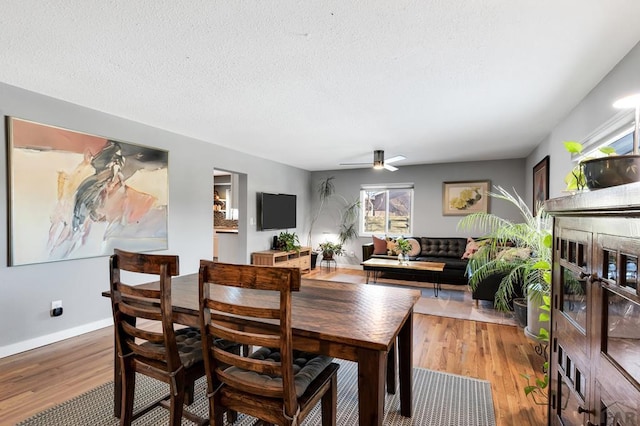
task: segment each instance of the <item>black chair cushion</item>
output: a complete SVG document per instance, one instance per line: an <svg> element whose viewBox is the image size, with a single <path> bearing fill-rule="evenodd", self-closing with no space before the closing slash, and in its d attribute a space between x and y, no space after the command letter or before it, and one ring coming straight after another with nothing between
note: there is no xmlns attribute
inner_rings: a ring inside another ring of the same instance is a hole
<svg viewBox="0 0 640 426"><path fill-rule="evenodd" d="M176 341L178 348L180 358L185 368L187 368L203 359L200 329L192 327L188 327L177 330L175 333Z"/></svg>
<svg viewBox="0 0 640 426"><path fill-rule="evenodd" d="M298 351L294 351L294 365L293 365L296 394L298 397L302 396L311 382L332 362L333 358L328 356L312 354ZM274 389L282 389L282 378L279 376L271 376L241 369L236 367L229 367L224 371L230 374L234 375L243 380L265 388ZM281 356L278 349L265 348L263 347L250 354L250 358L280 362Z"/></svg>
<svg viewBox="0 0 640 426"><path fill-rule="evenodd" d="M199 329L191 327L187 327L175 331L175 336L180 358L183 365L186 368L190 367L196 363L203 360L201 340L201 337ZM155 347L159 347L164 349L164 344L146 342L142 344L142 346Z"/></svg>

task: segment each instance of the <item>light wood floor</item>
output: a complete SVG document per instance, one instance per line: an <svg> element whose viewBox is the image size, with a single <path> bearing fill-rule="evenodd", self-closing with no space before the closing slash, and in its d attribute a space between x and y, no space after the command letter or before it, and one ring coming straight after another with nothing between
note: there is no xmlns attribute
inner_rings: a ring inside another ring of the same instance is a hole
<svg viewBox="0 0 640 426"><path fill-rule="evenodd" d="M487 380L491 382L497 425L541 425L546 423L546 408L536 405L524 395L523 388L526 382L519 374L533 374L540 371L542 360L535 352L531 343L517 327L427 315L415 314L414 319L414 366ZM100 330L6 358L0 359L0 425L12 425L36 413L76 396L111 380L113 375L113 344L112 327ZM330 277L325 270L317 269L305 277ZM340 269L340 273L362 274L362 272Z"/></svg>

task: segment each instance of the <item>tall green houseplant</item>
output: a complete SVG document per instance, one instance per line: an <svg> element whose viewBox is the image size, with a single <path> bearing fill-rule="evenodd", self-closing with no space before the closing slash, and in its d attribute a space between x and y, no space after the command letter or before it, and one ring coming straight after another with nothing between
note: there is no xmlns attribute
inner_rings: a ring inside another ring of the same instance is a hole
<svg viewBox="0 0 640 426"><path fill-rule="evenodd" d="M504 275L499 285L495 298L496 309L508 310L510 302L517 288L521 288L523 293L542 305L542 297L549 294L551 279L551 251L552 241L550 216L541 207L534 216L528 206L516 192L514 196L500 186L495 186L496 192L489 192L490 196L510 203L517 207L524 221L516 223L491 213L477 212L464 217L458 224L458 228L469 230L474 229L484 232L481 248L469 259L469 268L472 273L468 282L474 290L485 278L495 274Z"/></svg>
<svg viewBox="0 0 640 426"><path fill-rule="evenodd" d="M308 246L312 246L311 240L313 228L315 224L321 215L324 209L332 198L337 199L341 205L339 209L339 225L338 234L341 245L352 239L356 238L358 234L358 225L357 220L359 215L360 203L359 199L350 202L342 196L336 193L334 182L335 176L330 176L319 181L316 190L319 197L319 205L317 210L311 219L310 224L307 242Z"/></svg>

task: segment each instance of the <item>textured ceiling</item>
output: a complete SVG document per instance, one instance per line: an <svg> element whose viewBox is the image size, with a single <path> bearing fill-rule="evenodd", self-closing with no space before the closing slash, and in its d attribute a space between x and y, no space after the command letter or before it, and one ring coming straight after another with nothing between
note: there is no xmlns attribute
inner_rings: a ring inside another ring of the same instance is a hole
<svg viewBox="0 0 640 426"><path fill-rule="evenodd" d="M0 15L0 81L126 118L309 170L337 169L340 162L371 161L373 149L385 149L387 158L401 153L408 158L397 165L524 157L612 68L640 39L640 0L569 0L293 1L193 1L3 0Z"/></svg>

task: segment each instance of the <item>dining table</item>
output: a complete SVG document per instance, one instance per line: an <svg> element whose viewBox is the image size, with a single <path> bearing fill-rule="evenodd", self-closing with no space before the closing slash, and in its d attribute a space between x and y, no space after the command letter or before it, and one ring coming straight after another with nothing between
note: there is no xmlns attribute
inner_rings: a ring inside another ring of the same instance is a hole
<svg viewBox="0 0 640 426"><path fill-rule="evenodd" d="M400 415L412 417L412 329L413 307L421 295L420 290L379 285L350 283L307 279L302 278L300 290L292 293L292 332L294 349L356 362L358 367L358 409L360 426L382 425L385 399L385 383L388 392L396 393L395 372L397 366L400 395ZM199 311L198 274L188 274L172 278L172 292L173 322L199 328ZM250 291L213 285L211 297L242 304L244 298L255 303L255 298L250 297ZM114 368L116 415L119 407L119 376ZM141 285L150 288L159 288L158 281ZM102 296L110 296L107 290ZM270 303L266 298L263 303Z"/></svg>

